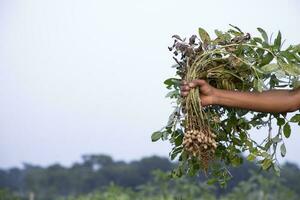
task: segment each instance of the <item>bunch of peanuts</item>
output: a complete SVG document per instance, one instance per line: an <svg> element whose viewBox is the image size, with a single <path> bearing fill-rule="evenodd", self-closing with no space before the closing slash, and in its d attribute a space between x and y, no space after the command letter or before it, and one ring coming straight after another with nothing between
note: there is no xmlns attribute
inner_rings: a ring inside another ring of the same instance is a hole
<svg viewBox="0 0 300 200"><path fill-rule="evenodd" d="M207 132L207 134L206 135L203 131L197 130L187 130L185 133L183 140L183 143L182 143L185 150L190 154L196 157L200 157L204 154L210 153L208 154L214 155L215 151L217 147L217 144L215 140L216 136L214 133Z"/></svg>

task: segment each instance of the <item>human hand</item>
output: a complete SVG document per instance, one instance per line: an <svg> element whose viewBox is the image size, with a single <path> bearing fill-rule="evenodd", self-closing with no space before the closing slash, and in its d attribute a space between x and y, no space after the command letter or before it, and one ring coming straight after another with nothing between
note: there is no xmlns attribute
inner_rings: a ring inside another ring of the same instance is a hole
<svg viewBox="0 0 300 200"><path fill-rule="evenodd" d="M199 87L201 101L201 105L204 106L206 106L211 105L215 103L215 98L216 88L215 88L208 84L205 80L199 79L189 82L183 81L180 88L181 92L181 96L186 97L189 93L190 90L194 88Z"/></svg>

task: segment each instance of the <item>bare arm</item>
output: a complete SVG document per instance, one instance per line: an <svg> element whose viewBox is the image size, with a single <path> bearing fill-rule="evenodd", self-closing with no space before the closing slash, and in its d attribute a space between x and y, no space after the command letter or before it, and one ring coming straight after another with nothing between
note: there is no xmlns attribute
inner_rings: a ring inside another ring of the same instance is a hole
<svg viewBox="0 0 300 200"><path fill-rule="evenodd" d="M245 92L229 91L216 89L215 95L215 99L214 104L227 106L247 109L255 111L266 112L292 112L296 110L300 107L300 90L272 90L259 93L260 92Z"/></svg>
<svg viewBox="0 0 300 200"><path fill-rule="evenodd" d="M217 89L211 86L203 80L195 80L189 83L184 82L181 88L181 92L182 96L186 96L191 88L199 87L202 103L203 106L210 105L219 105L240 108L256 111L265 112L279 113L284 112L291 112L295 111L300 108L300 89L294 90L272 90L259 93L260 92L244 92L232 91Z"/></svg>

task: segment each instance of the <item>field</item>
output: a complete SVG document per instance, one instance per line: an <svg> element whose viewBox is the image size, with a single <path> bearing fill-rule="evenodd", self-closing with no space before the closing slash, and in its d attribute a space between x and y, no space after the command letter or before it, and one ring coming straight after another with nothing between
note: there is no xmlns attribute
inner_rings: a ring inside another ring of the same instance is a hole
<svg viewBox="0 0 300 200"><path fill-rule="evenodd" d="M282 166L281 175L279 178L273 173L262 172L253 164L246 162L240 167L229 169L233 177L225 188L221 188L218 184L212 184L206 183L206 178L203 174L195 178L189 177L185 177L178 179L169 179L168 172L177 165L169 161L168 159L154 156L145 158L127 163L122 161L114 161L110 156L102 155L90 155L83 157L83 162L73 164L72 166L67 168L57 164L45 168L37 166L27 165L22 169L14 168L7 170L0 170L0 186L1 190L0 195L1 200L70 200L166 200L212 200L269 199L283 200L288 199L299 199L300 195L300 170L297 165L287 163Z"/></svg>

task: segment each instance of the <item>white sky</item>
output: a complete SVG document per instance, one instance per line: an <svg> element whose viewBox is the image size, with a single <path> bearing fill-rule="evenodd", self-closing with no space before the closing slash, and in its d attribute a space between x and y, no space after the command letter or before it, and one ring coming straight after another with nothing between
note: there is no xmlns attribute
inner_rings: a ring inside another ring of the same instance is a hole
<svg viewBox="0 0 300 200"><path fill-rule="evenodd" d="M53 0L49 1L35 0L0 0L0 168L19 166L24 162L46 165L58 162L66 165L79 160L82 154L93 153L103 153L111 155L116 159L130 160L154 154L168 156L169 147L168 142L151 143L150 138L151 132L161 128L165 123L171 109L170 100L163 98L167 91L162 84L163 80L173 75L174 71L170 67L173 63L170 52L166 49L172 42L170 36L175 33L184 36L195 34L199 25L212 33L214 29L227 29L229 23L237 25L245 31L257 34L256 27L261 26L269 33L281 30L287 44L300 43L299 34L300 2L296 0L282 1L274 0L256 1L224 1L212 0L208 1L142 0L114 0L108 1L98 0ZM291 138L287 142L287 156L283 159L300 163L300 138L299 127L294 126ZM255 137L266 136L266 132L252 132Z"/></svg>

